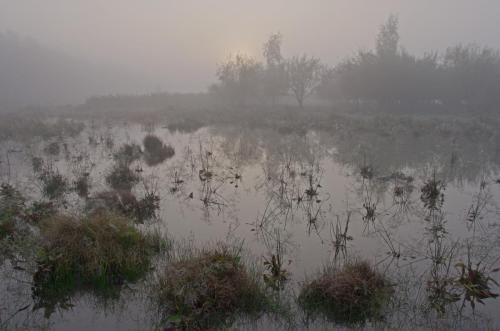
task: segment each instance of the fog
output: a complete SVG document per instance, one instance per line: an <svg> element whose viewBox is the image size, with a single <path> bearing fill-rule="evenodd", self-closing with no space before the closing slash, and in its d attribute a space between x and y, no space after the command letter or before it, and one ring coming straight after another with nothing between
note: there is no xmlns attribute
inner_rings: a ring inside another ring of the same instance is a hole
<svg viewBox="0 0 500 331"><path fill-rule="evenodd" d="M82 63L81 68L94 68L95 74L89 75L89 69L79 69L100 82L99 89L85 89L76 83L71 94L44 97L42 91L28 99L36 103L79 102L90 94L168 91L179 92L204 91L215 79L216 65L232 54L242 52L261 59L262 45L271 33L280 32L283 36L283 53L289 56L307 53L319 58L325 63L332 65L360 49L371 49L380 26L391 13L399 16L401 43L410 53L421 54L427 51L440 51L451 45L474 43L500 48L499 29L500 2L491 0L396 1L392 0L366 1L331 0L327 1L231 1L227 0L187 1L76 0L72 1L56 0L47 1L29 0L18 1L0 0L0 32L10 32L21 38L27 38L61 57L70 57ZM1 66L16 71L16 62L11 58ZM108 79L101 79L98 74L104 66L112 72L104 76ZM12 89L19 87L19 82L4 83ZM52 79L47 83L57 85L59 81ZM19 60L17 65L24 66ZM83 83L88 86L95 83Z"/></svg>
<svg viewBox="0 0 500 331"><path fill-rule="evenodd" d="M500 0L0 0L0 330L155 330L159 331L218 330L320 331L327 330L500 330Z"/></svg>

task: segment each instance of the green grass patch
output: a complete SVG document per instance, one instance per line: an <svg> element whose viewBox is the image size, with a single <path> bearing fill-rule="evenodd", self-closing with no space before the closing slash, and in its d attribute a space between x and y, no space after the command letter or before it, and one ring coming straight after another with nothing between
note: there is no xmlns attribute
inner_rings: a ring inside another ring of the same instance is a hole
<svg viewBox="0 0 500 331"><path fill-rule="evenodd" d="M81 290L90 290L102 293L109 293L124 284L137 281L152 269L152 257L166 247L166 242L159 234L145 234L136 229L130 220L122 216L108 213L95 213L82 219L59 215L45 220L41 222L40 228L43 241L37 259L37 270L33 277L33 296L38 308L46 308L46 314L52 312L56 306L64 308L72 294Z"/></svg>

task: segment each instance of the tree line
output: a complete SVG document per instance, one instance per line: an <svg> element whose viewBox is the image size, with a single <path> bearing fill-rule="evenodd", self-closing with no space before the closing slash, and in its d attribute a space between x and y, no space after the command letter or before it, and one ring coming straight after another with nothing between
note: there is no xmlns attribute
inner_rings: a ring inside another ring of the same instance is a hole
<svg viewBox="0 0 500 331"><path fill-rule="evenodd" d="M395 107L419 104L452 107L464 107L470 109L492 109L500 103L500 53L494 49L472 45L459 45L449 48L442 54L431 52L420 56L412 55L400 46L399 23L397 16L391 15L380 28L376 41L374 50L362 51L332 67L324 64L317 58L306 55L285 58L281 51L283 39L281 34L273 34L263 46L263 62L244 54L238 54L230 58L218 66L216 73L218 81L210 87L210 92L234 104L242 106L258 103L276 104L282 96L290 95L295 97L298 105L303 108L305 100L312 95L334 102L346 102L356 104L373 104L383 107Z"/></svg>
<svg viewBox="0 0 500 331"><path fill-rule="evenodd" d="M237 54L218 66L216 74L219 81L210 87L210 92L238 105L246 105L256 102L264 102L276 104L280 96L292 94L300 107L303 107L305 99L316 91L321 81L324 69L319 59L305 55L284 59L281 50L283 38L279 32L270 36L269 40L263 45L263 55L266 63L260 62L254 58L243 54Z"/></svg>

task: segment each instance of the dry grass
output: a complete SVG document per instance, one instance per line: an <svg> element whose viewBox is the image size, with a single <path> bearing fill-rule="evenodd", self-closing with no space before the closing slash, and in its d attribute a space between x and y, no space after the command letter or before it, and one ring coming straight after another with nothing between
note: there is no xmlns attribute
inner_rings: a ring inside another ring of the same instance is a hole
<svg viewBox="0 0 500 331"><path fill-rule="evenodd" d="M363 323L368 320L380 319L383 306L386 304L391 293L388 281L381 274L376 271L366 262L354 262L346 265L341 269L327 268L316 278L311 281L305 283L302 288L298 300L299 304L306 313L313 316L320 315L328 320L334 321L338 323L353 324Z"/></svg>
<svg viewBox="0 0 500 331"><path fill-rule="evenodd" d="M188 330L197 330L218 329L228 327L239 317L257 315L264 310L267 302L261 284L257 281L257 277L248 271L242 262L238 251L223 245L219 245L212 249L199 251L179 258L168 266L159 277L155 291L162 313L166 320L178 328Z"/></svg>

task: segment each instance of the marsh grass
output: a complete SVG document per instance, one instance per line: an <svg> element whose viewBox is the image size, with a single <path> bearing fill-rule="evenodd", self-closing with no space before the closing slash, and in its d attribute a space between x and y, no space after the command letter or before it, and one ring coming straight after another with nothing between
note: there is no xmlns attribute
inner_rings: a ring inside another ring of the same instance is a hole
<svg viewBox="0 0 500 331"><path fill-rule="evenodd" d="M99 212L112 211L116 213L120 214L124 216L133 216L137 207L138 203L137 199L132 192L125 190L113 190L109 191L105 191L99 192L90 198L87 204L87 209L92 212Z"/></svg>
<svg viewBox="0 0 500 331"><path fill-rule="evenodd" d="M67 136L74 137L81 133L85 127L83 123L76 121L63 119L53 122L43 120L40 114L38 111L36 115L30 114L1 114L2 119L0 122L0 141L7 139L15 139L28 141L36 137L41 137L42 139L46 139L61 136Z"/></svg>
<svg viewBox="0 0 500 331"><path fill-rule="evenodd" d="M52 202L40 201L33 201L28 208L25 209L25 220L33 224L38 224L42 220L53 216L57 213L57 209L56 205Z"/></svg>
<svg viewBox="0 0 500 331"><path fill-rule="evenodd" d="M254 273L243 263L240 249L219 244L212 248L200 250L193 249L174 259L159 275L154 290L154 295L165 321L183 330L207 330L228 328L236 321L242 318L258 317L266 309L268 302L266 298L263 285L259 280L258 275Z"/></svg>
<svg viewBox="0 0 500 331"><path fill-rule="evenodd" d="M13 235L16 230L16 218L20 216L23 212L25 205L25 198L12 186L8 184L2 184L0 188L0 240Z"/></svg>
<svg viewBox="0 0 500 331"><path fill-rule="evenodd" d="M58 142L52 142L46 146L44 150L46 154L53 156L57 156L59 155L61 150L60 146Z"/></svg>
<svg viewBox="0 0 500 331"><path fill-rule="evenodd" d="M33 156L31 162L32 160L32 168L35 174L39 174L42 172L44 164L44 162L43 158L35 156Z"/></svg>
<svg viewBox="0 0 500 331"><path fill-rule="evenodd" d="M33 227L31 222L31 218L33 206L27 207L27 200L14 187L8 184L2 184L0 188L0 266L2 266L5 260L9 260L11 265L17 268L19 264L31 259L37 246L33 233Z"/></svg>
<svg viewBox="0 0 500 331"><path fill-rule="evenodd" d="M175 154L175 150L171 145L166 145L156 136L152 134L148 134L144 139L143 142L145 152L144 153L144 159L149 166L154 166L159 164L163 162L167 159L173 157Z"/></svg>
<svg viewBox="0 0 500 331"><path fill-rule="evenodd" d="M374 178L375 174L375 172L373 166L369 165L362 165L360 169L360 174L363 179L370 180Z"/></svg>
<svg viewBox="0 0 500 331"><path fill-rule="evenodd" d="M182 119L170 122L166 127L171 132L192 133L196 132L197 130L206 125L206 124L194 118L182 118Z"/></svg>
<svg viewBox="0 0 500 331"><path fill-rule="evenodd" d="M37 308L45 308L46 314L50 314L57 307L65 308L70 297L77 291L88 289L102 293L111 293L118 287L138 280L151 270L153 257L167 247L167 242L158 233L144 234L134 227L130 220L122 216L109 213L95 213L81 219L60 215L44 220L40 225L42 241L37 260L37 270L33 276L33 296Z"/></svg>
<svg viewBox="0 0 500 331"><path fill-rule="evenodd" d="M91 186L90 177L87 173L81 175L77 178L76 179L73 184L74 185L74 189L80 198L87 198L89 194Z"/></svg>
<svg viewBox="0 0 500 331"><path fill-rule="evenodd" d="M122 145L118 151L114 153L113 157L115 161L119 164L122 164L127 166L131 164L132 162L137 160L141 158L142 154L142 151L140 146L136 144L132 143L130 144L126 144Z"/></svg>
<svg viewBox="0 0 500 331"><path fill-rule="evenodd" d="M42 187L42 192L45 197L51 200L58 199L62 197L66 193L68 189L68 183L65 177L56 169L51 166L48 166L43 168L41 172L38 174L38 178L41 183Z"/></svg>
<svg viewBox="0 0 500 331"><path fill-rule="evenodd" d="M340 269L331 267L325 268L317 277L304 283L299 294L298 303L307 315L313 318L322 317L334 322L342 324L363 324L368 320L377 320L383 318L383 311L388 302L392 292L389 281L366 262L352 262L345 265Z"/></svg>
<svg viewBox="0 0 500 331"><path fill-rule="evenodd" d="M92 211L107 211L111 210L122 215L132 219L138 223L143 223L154 218L158 209L159 209L160 197L153 192L147 192L144 197L138 200L132 192L124 190L116 190L112 191L103 191L90 198L87 204L87 208Z"/></svg>
<svg viewBox="0 0 500 331"><path fill-rule="evenodd" d="M122 190L129 191L139 182L140 178L135 172L131 170L127 164L119 163L119 162L114 164L114 165L110 171L106 176L106 182L109 186L115 190Z"/></svg>
<svg viewBox="0 0 500 331"><path fill-rule="evenodd" d="M433 177L426 180L423 185L421 189L421 200L424 204L424 207L430 210L438 210L443 206L444 202L444 191L446 187L445 183L443 181L436 178L436 174L434 173Z"/></svg>
<svg viewBox="0 0 500 331"><path fill-rule="evenodd" d="M484 268L480 268L479 264L475 267L470 263L467 265L461 262L455 265L460 271L460 276L457 280L457 284L463 289L464 295L464 302L466 301L470 303L471 306L474 310L476 302L484 305L484 300L490 298L496 298L500 295L491 291L493 286L500 287L499 283L492 277L491 273L495 273L500 271L500 268L493 269L489 275Z"/></svg>

